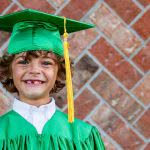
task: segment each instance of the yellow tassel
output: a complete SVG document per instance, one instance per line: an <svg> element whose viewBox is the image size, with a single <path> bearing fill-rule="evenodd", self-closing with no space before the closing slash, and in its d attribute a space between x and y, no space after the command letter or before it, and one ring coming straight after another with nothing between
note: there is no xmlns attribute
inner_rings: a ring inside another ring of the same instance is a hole
<svg viewBox="0 0 150 150"><path fill-rule="evenodd" d="M70 123L74 122L74 105L73 94L72 79L71 75L70 62L69 58L68 45L68 34L66 30L66 19L64 16L64 36L63 34L64 38L64 56L65 60L66 74L66 83L67 93L68 109L68 120Z"/></svg>

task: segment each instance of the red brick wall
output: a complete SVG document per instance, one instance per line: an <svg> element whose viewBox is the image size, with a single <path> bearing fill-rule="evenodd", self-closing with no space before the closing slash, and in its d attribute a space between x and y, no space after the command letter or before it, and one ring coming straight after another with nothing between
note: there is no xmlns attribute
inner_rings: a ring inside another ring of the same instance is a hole
<svg viewBox="0 0 150 150"><path fill-rule="evenodd" d="M97 126L101 133L107 150L150 150L150 99L150 35L150 0L69 0L0 0L0 14L2 15L27 8L32 8L80 20L96 24L96 28L84 31L70 35L70 52L71 56L75 61L75 73L73 78L75 98L75 113L77 117L94 125ZM64 111L66 111L66 93L64 88L59 94L55 95L57 101L57 105ZM0 32L0 43L1 51L6 49L9 37L9 33ZM9 102L5 95L1 91L0 108L1 115L8 106L9 108Z"/></svg>

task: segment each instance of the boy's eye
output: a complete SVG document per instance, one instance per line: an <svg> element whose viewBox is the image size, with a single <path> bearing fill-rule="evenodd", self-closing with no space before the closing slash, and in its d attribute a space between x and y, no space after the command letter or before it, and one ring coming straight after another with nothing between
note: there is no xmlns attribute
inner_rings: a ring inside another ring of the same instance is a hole
<svg viewBox="0 0 150 150"><path fill-rule="evenodd" d="M48 61L43 61L42 64L45 65L53 65L55 63Z"/></svg>
<svg viewBox="0 0 150 150"><path fill-rule="evenodd" d="M26 60L21 60L17 63L22 64L27 64L30 63Z"/></svg>

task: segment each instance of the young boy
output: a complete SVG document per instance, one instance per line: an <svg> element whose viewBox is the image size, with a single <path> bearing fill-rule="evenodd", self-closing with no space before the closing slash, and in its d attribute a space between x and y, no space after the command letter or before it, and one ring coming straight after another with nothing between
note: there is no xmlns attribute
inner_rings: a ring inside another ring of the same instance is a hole
<svg viewBox="0 0 150 150"><path fill-rule="evenodd" d="M11 93L17 92L18 96L14 101L13 108L12 110L0 117L0 150L54 150L103 150L105 149L101 138L98 131L95 127L81 121L73 118L73 104L70 105L69 112L70 117L68 123L67 115L56 109L54 98L50 97L50 93L56 92L61 89L64 85L61 81L65 79L65 66L69 69L67 65L67 44L65 38L64 45L64 49L60 36L65 31L72 32L89 28L94 26L73 20L67 19L65 23L64 18L33 10L23 10L25 11L18 12L0 17L0 29L5 31L12 32L8 50L0 60L0 79L3 85ZM67 72L67 84L70 84L70 72ZM68 92L70 95L69 100L72 93L69 92L73 89L70 88Z"/></svg>

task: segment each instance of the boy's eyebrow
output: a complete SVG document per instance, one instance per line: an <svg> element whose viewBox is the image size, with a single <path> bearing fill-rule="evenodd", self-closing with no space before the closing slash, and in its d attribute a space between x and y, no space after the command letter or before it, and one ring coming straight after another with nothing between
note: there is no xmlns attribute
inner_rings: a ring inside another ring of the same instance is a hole
<svg viewBox="0 0 150 150"><path fill-rule="evenodd" d="M42 56L42 58L47 58L55 60L57 60L57 58L48 56Z"/></svg>
<svg viewBox="0 0 150 150"><path fill-rule="evenodd" d="M26 56L17 56L15 59L15 60L21 57L24 58Z"/></svg>
<svg viewBox="0 0 150 150"><path fill-rule="evenodd" d="M48 58L53 60L57 60L58 59L53 57L47 56L43 56L40 58ZM14 59L16 60L20 58L25 58L27 56L18 56Z"/></svg>

